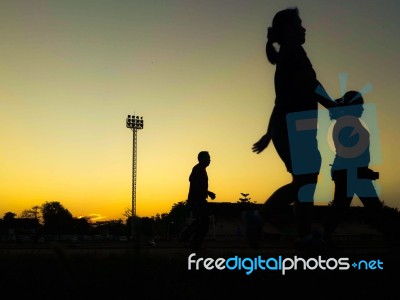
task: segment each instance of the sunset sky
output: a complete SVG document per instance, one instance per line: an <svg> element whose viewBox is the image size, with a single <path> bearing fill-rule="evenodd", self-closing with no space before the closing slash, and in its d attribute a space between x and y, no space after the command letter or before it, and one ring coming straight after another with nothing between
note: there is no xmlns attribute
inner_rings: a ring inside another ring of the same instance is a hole
<svg viewBox="0 0 400 300"><path fill-rule="evenodd" d="M24 210L48 201L58 201L75 216L96 216L100 219L119 219L131 205L132 177L132 132L124 125L128 113L143 116L145 129L138 131L137 216L151 216L169 211L174 203L186 200L191 168L196 164L198 151L208 150L212 158L208 169L210 190L216 193L218 202L237 202L242 193L249 193L252 201L263 203L274 190L289 181L290 177L272 145L259 155L251 151L252 146L265 132L275 97L273 82L275 67L268 62L265 55L266 31L277 11L297 5L307 33L304 47L322 84L333 99L341 96L339 74L346 73L348 77L346 89L360 90L369 83L372 89L364 95L365 102L376 108L381 160L371 167L380 173L379 187L381 199L389 206L399 207L400 86L399 82L400 58L400 2L396 0L283 1L221 0L114 1L92 0L0 0L0 138L0 217L10 210L18 215ZM333 153L322 145L323 167L315 200L317 204L325 204L332 199L332 185L328 172ZM326 135L320 138L322 144L326 144Z"/></svg>

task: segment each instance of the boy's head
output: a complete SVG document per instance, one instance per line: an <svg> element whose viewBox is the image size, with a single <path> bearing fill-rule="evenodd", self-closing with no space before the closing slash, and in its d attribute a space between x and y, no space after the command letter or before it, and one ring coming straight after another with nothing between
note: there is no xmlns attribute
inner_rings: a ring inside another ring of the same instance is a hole
<svg viewBox="0 0 400 300"><path fill-rule="evenodd" d="M364 100L361 93L354 91L347 91L343 96L343 97L336 100L335 101L337 104L339 106L330 110L330 118L335 120L343 116L347 116L352 115L350 116L360 117L362 114L364 109L363 108Z"/></svg>
<svg viewBox="0 0 400 300"><path fill-rule="evenodd" d="M340 106L356 105L360 105L364 104L364 100L361 93L360 93L356 91L349 91L345 93L342 98L338 99L337 102L339 105Z"/></svg>
<svg viewBox="0 0 400 300"><path fill-rule="evenodd" d="M200 164L205 166L206 168L209 165L211 160L210 155L208 151L202 151L198 153L198 160Z"/></svg>

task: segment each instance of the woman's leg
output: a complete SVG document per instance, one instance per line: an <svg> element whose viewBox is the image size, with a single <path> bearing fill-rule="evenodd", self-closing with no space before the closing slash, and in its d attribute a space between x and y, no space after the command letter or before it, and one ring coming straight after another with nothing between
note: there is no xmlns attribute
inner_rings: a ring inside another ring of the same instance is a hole
<svg viewBox="0 0 400 300"><path fill-rule="evenodd" d="M313 174L294 175L294 179L293 182L296 193L294 207L294 212L297 229L299 238L303 238L310 235L312 230L312 212L314 204L314 195L318 178L318 172Z"/></svg>
<svg viewBox="0 0 400 300"><path fill-rule="evenodd" d="M260 209L259 212L260 216L267 222L279 228L279 222L275 222L276 219L279 219L279 215L284 213L289 205L294 202L294 213L297 230L299 237L305 237L311 233L313 201L314 194L318 178L318 174L314 173L315 174L292 175L293 179L291 183L283 186L274 192L267 200Z"/></svg>

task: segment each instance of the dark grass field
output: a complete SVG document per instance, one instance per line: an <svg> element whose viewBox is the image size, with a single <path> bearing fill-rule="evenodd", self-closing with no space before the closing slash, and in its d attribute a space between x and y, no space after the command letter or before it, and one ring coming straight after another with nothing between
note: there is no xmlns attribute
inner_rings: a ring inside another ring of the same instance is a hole
<svg viewBox="0 0 400 300"><path fill-rule="evenodd" d="M306 299L400 299L399 247L382 247L380 243L354 241L356 242L342 242L342 251L327 253L298 253L287 243L280 242L270 243L257 250L250 249L241 244L234 245L221 242L208 242L206 250L197 253L196 257L212 258L247 257L289 257L316 258L319 254L324 258L349 257L349 261L370 260L379 260L383 262L383 270L359 270L352 268L348 270L291 270L285 275L278 271L257 270L246 276L246 270L204 270L188 270L188 256L192 253L177 242L170 242L151 247L132 247L128 245L49 245L42 247L3 246L0 253L0 290L2 295L13 295L18 298L41 299L225 299L233 298L238 299L295 299L300 297Z"/></svg>

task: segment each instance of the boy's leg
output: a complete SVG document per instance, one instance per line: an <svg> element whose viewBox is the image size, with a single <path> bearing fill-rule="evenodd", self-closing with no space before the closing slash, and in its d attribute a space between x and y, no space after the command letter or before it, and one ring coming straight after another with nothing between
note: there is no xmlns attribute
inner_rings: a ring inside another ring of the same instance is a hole
<svg viewBox="0 0 400 300"><path fill-rule="evenodd" d="M329 240L331 236L335 231L338 225L343 214L350 206L353 197L349 197L348 194L347 173L346 170L342 170L338 171L335 171L333 179L334 185L334 198L331 204L328 208L328 213L324 223L324 239Z"/></svg>
<svg viewBox="0 0 400 300"><path fill-rule="evenodd" d="M209 229L209 218L208 209L207 205L201 206L200 206L197 212L196 219L196 226L194 230L193 237L193 238L190 242L189 247L194 250L196 250L200 249L204 241Z"/></svg>

